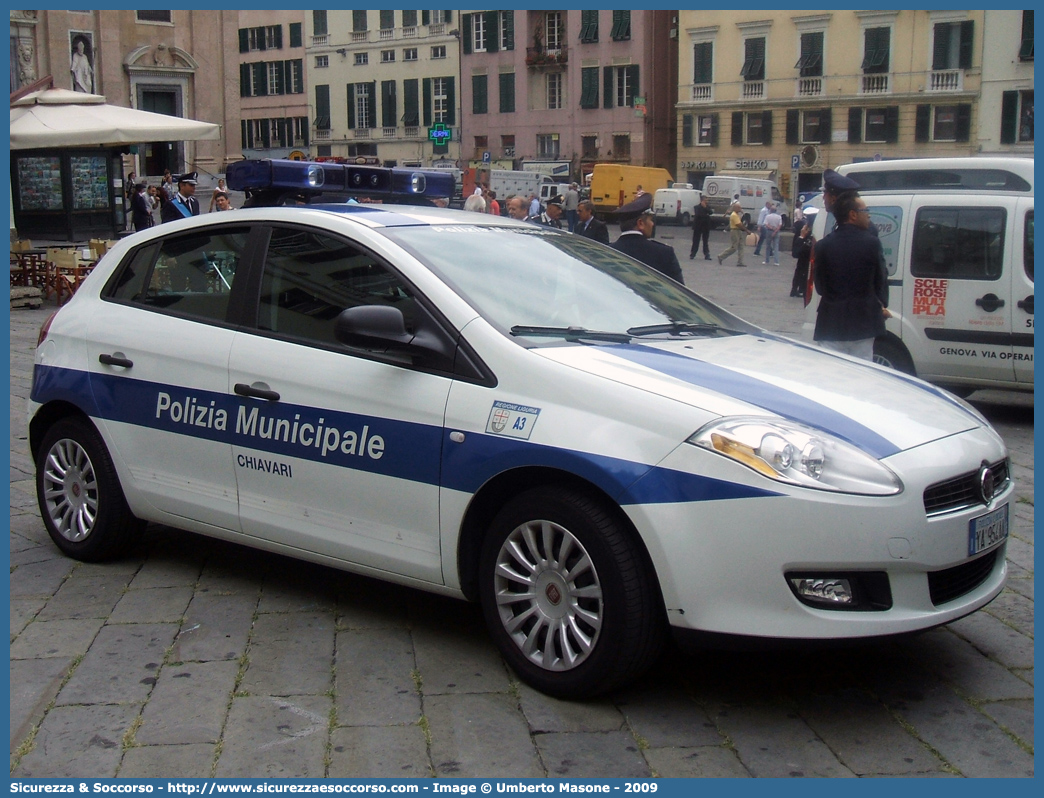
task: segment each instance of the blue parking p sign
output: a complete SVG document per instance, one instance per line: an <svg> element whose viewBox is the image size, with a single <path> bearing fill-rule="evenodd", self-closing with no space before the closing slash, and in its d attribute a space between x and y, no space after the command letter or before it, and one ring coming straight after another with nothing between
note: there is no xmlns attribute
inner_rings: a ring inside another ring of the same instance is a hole
<svg viewBox="0 0 1044 798"><path fill-rule="evenodd" d="M792 170L798 170L800 167L800 155L792 155Z"/></svg>
<svg viewBox="0 0 1044 798"><path fill-rule="evenodd" d="M482 163L491 163L491 155L490 151L483 151L482 158Z"/></svg>

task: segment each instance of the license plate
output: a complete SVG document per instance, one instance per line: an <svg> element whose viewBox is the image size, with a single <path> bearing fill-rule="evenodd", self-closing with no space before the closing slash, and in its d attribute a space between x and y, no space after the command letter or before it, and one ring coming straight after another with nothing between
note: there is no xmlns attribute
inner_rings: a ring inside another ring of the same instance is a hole
<svg viewBox="0 0 1044 798"><path fill-rule="evenodd" d="M996 510L971 520L969 524L969 545L968 550L969 556L977 554L1003 541L1008 535L1008 505L1006 504Z"/></svg>

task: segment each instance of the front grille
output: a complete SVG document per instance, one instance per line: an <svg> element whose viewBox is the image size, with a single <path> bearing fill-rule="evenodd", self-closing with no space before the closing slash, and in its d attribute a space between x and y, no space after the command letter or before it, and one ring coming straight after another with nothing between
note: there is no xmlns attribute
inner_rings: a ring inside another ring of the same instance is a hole
<svg viewBox="0 0 1044 798"><path fill-rule="evenodd" d="M945 570L927 573L931 600L935 607L949 602L975 589L987 579L994 567L997 555L1005 548L1001 546L979 558Z"/></svg>
<svg viewBox="0 0 1044 798"><path fill-rule="evenodd" d="M985 504L978 490L978 469L946 481L929 486L924 492L923 499L925 510L929 517L956 510ZM1009 479L1008 461L1004 459L989 466L995 484L995 495L1006 489Z"/></svg>

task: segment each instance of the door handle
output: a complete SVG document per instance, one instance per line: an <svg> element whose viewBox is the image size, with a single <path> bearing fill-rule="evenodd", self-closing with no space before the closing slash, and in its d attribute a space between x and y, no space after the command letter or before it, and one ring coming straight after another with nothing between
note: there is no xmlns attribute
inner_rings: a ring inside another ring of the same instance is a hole
<svg viewBox="0 0 1044 798"><path fill-rule="evenodd" d="M1017 307L1023 310L1030 315L1034 315L1034 295L1030 295L1024 299L1017 302Z"/></svg>
<svg viewBox="0 0 1044 798"><path fill-rule="evenodd" d="M234 387L235 394L246 397L257 398L263 399L269 401L278 401L280 397L279 393L266 388L256 387L237 382Z"/></svg>
<svg viewBox="0 0 1044 798"><path fill-rule="evenodd" d="M126 368L130 368L133 366L133 362L121 354L107 354L103 353L99 355L99 362L104 365L115 366Z"/></svg>
<svg viewBox="0 0 1044 798"><path fill-rule="evenodd" d="M993 312L1005 305L1005 301L992 293L988 293L982 297L975 300L975 304L988 312Z"/></svg>

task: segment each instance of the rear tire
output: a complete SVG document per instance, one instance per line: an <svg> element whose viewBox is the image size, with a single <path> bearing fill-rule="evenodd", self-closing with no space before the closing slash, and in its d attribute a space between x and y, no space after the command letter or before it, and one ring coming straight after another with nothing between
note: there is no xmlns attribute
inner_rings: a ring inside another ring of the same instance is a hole
<svg viewBox="0 0 1044 798"><path fill-rule="evenodd" d="M36 477L38 500L41 515L51 539L62 552L75 559L88 562L98 562L116 557L123 553L144 524L133 516L128 507L114 466L100 435L88 421L67 417L54 424L44 437L37 456Z"/></svg>
<svg viewBox="0 0 1044 798"><path fill-rule="evenodd" d="M691 223L691 217L689 213L686 212L681 215L681 224L686 227L689 227Z"/></svg>
<svg viewBox="0 0 1044 798"><path fill-rule="evenodd" d="M916 377L915 368L908 353L902 344L887 338L877 338L874 343L873 361L879 365L885 366Z"/></svg>
<svg viewBox="0 0 1044 798"><path fill-rule="evenodd" d="M606 692L640 676L659 656L665 637L665 620L658 586L647 562L618 515L596 498L565 488L539 488L515 497L497 514L485 538L480 558L479 592L486 623L504 658L521 679L540 691L559 698L580 699Z"/></svg>

